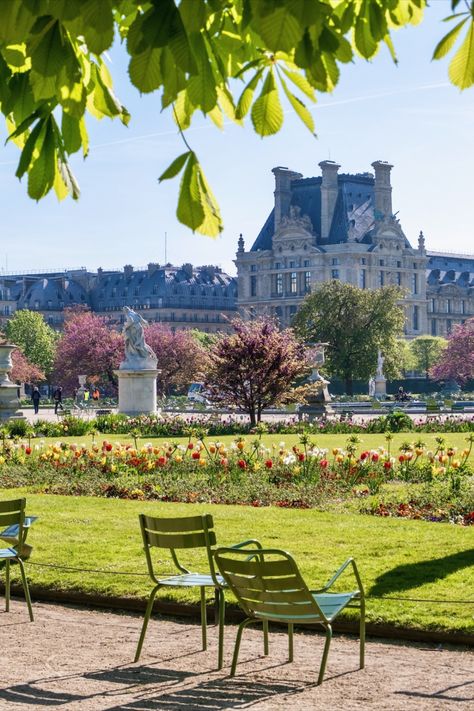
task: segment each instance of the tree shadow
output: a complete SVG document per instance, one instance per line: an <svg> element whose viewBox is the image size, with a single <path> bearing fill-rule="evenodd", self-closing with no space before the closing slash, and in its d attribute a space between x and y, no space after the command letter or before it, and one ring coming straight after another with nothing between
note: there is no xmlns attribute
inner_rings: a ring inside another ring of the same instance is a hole
<svg viewBox="0 0 474 711"><path fill-rule="evenodd" d="M440 558L413 563L398 566L384 573L376 579L374 584L369 591L369 596L379 596L391 593L404 591L416 588L427 583L434 583L463 568L474 566L474 548Z"/></svg>

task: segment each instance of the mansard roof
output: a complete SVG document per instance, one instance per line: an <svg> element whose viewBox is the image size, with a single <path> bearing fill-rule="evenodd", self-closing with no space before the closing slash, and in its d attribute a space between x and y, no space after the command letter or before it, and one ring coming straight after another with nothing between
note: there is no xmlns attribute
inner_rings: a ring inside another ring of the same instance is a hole
<svg viewBox="0 0 474 711"><path fill-rule="evenodd" d="M140 305L164 299L171 303L175 300L177 306L188 304L192 308L194 296L207 299L209 308L216 307L230 309L235 308L237 289L236 279L221 271L218 267L210 266L194 267L190 264L183 264L180 268L168 264L162 267L151 263L146 270L135 270L130 266L126 266L123 271L99 271L95 284L91 292L91 302L94 309L100 310L104 305L111 309L120 308L124 305ZM199 303L201 308L207 304Z"/></svg>
<svg viewBox="0 0 474 711"><path fill-rule="evenodd" d="M430 287L437 287L441 289L448 286L456 286L466 289L474 287L474 255L453 254L430 251L428 251L427 277L427 281Z"/></svg>
<svg viewBox="0 0 474 711"><path fill-rule="evenodd" d="M329 237L323 241L321 237L321 177L303 178L291 181L291 197L289 206L299 207L302 216L306 215L310 218L315 238L314 242L315 246L321 246L346 242L350 239L358 241L366 241L375 224L374 209L374 176L368 172L359 174L341 174L337 175L338 185L338 193L334 210ZM265 250L272 250L272 238L275 230L274 213L273 209L252 246L250 251Z"/></svg>
<svg viewBox="0 0 474 711"><path fill-rule="evenodd" d="M47 310L54 309L61 309L68 306L76 304L87 303L88 301L86 292L82 286L74 280L64 277L56 277L48 278L44 276L39 278L35 278L33 281L26 279L23 288L23 293L19 296L18 303L19 308Z"/></svg>

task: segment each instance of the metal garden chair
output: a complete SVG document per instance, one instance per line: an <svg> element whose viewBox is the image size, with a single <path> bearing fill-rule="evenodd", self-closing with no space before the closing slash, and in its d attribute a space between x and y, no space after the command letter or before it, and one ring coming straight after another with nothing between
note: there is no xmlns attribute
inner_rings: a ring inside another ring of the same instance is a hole
<svg viewBox="0 0 474 711"><path fill-rule="evenodd" d="M134 661L138 661L140 656L155 597L161 587L199 587L201 598L202 649L207 650L207 629L205 588L212 587L215 591L215 598L218 610L219 637L218 646L218 668L222 669L225 611L224 580L216 573L212 547L217 543L212 516L208 514L176 518L159 518L140 514L139 518L148 570L151 580L155 585L150 594ZM192 572L178 560L177 550L205 548L207 558L208 570L204 573ZM155 572L152 557L152 548L168 549L178 573L173 575L159 576ZM235 545L232 549L254 546L262 548L258 541L250 540Z"/></svg>
<svg viewBox="0 0 474 711"><path fill-rule="evenodd" d="M286 552L274 549L262 549L250 556L248 551L229 548L218 548L215 552L216 564L229 589L233 592L246 615L246 619L239 625L234 651L230 676L235 676L242 634L246 626L254 622L263 622L265 634L269 622L273 621L288 624L289 654L289 661L293 661L293 624L320 624L326 629L326 637L324 650L319 672L318 685L323 681L332 634L332 622L345 607L358 607L360 611L360 668L364 668L365 628L365 604L364 591L355 561L351 558L346 561L324 587L318 590L310 590L303 579L293 558ZM330 592L330 588L349 565L351 565L359 588L350 592ZM269 653L266 645L265 654Z"/></svg>
<svg viewBox="0 0 474 711"><path fill-rule="evenodd" d="M9 548L0 548L0 562L5 562L5 610L9 612L10 594L10 563L18 563L19 567L26 601L29 613L30 621L34 620L30 595L23 561L30 556L32 547L25 543L29 528L38 517L25 517L26 498L12 500L0 501L0 529L6 525L6 529L0 530L0 539L10 544Z"/></svg>

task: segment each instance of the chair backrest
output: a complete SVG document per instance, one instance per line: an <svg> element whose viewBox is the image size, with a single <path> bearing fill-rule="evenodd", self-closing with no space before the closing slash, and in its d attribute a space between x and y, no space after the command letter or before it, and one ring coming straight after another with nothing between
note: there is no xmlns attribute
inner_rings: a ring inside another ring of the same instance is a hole
<svg viewBox="0 0 474 711"><path fill-rule="evenodd" d="M0 501L0 538L1 532L10 527L16 527L14 537L9 536L14 542L19 555L21 553L26 533L24 528L26 501L25 497L20 499L8 500Z"/></svg>
<svg viewBox="0 0 474 711"><path fill-rule="evenodd" d="M212 548L216 543L216 536L213 530L213 517L209 514L185 517L165 518L148 516L140 513L139 517L143 541L149 572L152 578L155 578L150 551L152 547L170 550L173 561L180 572L190 573L179 561L175 550L185 549L206 548L208 563L211 575L215 578L215 572Z"/></svg>
<svg viewBox="0 0 474 711"><path fill-rule="evenodd" d="M306 585L292 556L284 551L276 549L261 549L256 552L246 549L218 548L215 552L216 564L223 578L236 597L247 616L253 618L292 622L325 622L326 618Z"/></svg>

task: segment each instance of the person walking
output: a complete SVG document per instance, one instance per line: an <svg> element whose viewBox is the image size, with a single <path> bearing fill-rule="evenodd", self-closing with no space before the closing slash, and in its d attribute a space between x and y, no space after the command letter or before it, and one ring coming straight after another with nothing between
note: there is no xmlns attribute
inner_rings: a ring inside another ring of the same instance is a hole
<svg viewBox="0 0 474 711"><path fill-rule="evenodd" d="M39 409L39 403L41 396L39 389L36 385L33 389L31 397L33 403L34 409L34 413L38 415Z"/></svg>
<svg viewBox="0 0 474 711"><path fill-rule="evenodd" d="M53 394L53 397L55 405L55 414L58 414L58 409L59 407L62 411L64 409L62 403L62 387L58 386L55 390Z"/></svg>

